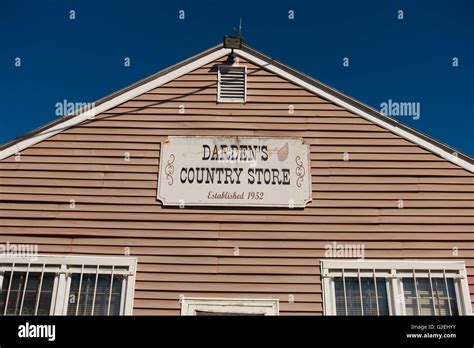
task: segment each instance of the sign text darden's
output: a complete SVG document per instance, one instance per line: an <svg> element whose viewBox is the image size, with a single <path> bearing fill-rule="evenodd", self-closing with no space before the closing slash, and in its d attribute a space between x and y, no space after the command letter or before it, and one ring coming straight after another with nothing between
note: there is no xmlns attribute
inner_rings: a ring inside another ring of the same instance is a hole
<svg viewBox="0 0 474 348"><path fill-rule="evenodd" d="M162 144L158 190L158 198L166 205L175 205L256 206L304 207L305 203L311 200L311 187L309 171L309 148L298 138L246 137L170 137Z"/></svg>

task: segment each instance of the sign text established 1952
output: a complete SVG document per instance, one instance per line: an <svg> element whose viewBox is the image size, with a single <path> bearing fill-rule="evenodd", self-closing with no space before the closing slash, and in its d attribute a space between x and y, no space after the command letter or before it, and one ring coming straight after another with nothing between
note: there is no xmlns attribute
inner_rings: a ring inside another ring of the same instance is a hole
<svg viewBox="0 0 474 348"><path fill-rule="evenodd" d="M157 198L166 206L244 206L296 208L304 206L311 198L311 180L309 152L309 145L303 143L301 138L266 137L247 137L227 136L223 137L199 136L171 136L161 145Z"/></svg>

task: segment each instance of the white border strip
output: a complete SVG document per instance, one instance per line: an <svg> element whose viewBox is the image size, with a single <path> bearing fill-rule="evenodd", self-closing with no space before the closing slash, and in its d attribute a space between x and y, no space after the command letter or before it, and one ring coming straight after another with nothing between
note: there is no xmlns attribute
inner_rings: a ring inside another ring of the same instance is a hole
<svg viewBox="0 0 474 348"><path fill-rule="evenodd" d="M419 269L433 269L438 268L448 270L453 270L460 271L465 269L465 261L454 261L450 260L446 261L433 260L435 261L419 260L349 260L321 259L320 262L321 266L325 269L346 268L348 269L353 268L355 269L360 268L360 269L365 268L370 269L374 268L379 269L390 269L394 268L398 270L410 270L414 268Z"/></svg>
<svg viewBox="0 0 474 348"><path fill-rule="evenodd" d="M474 165L473 165L451 153L448 152L428 142L417 136L377 118L344 101L333 95L315 86L310 84L291 74L275 66L270 62L258 58L253 55L242 50L236 50L237 54L250 61L251 61L301 86L356 114L361 116L373 123L378 125L408 140L413 142L426 149L439 155L445 159L470 171L470 172L474 172Z"/></svg>
<svg viewBox="0 0 474 348"><path fill-rule="evenodd" d="M57 124L50 128L46 129L32 137L19 142L1 151L0 152L0 159L4 159L25 149L28 147L57 134L62 131L74 126L82 122L93 118L97 115L106 111L131 99L169 82L202 66L210 63L230 53L230 49L222 48L170 72L153 80L121 94L112 99L101 104L94 108L65 121Z"/></svg>

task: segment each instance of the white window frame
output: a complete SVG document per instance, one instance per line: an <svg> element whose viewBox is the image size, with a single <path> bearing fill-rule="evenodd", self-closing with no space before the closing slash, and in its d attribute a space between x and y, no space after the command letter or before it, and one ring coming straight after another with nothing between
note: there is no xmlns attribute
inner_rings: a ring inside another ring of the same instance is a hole
<svg viewBox="0 0 474 348"><path fill-rule="evenodd" d="M279 313L279 299L245 299L213 298L193 298L181 297L181 315L186 316L197 316L196 311L202 311L216 313L235 313L253 315L264 315L277 316Z"/></svg>
<svg viewBox="0 0 474 348"><path fill-rule="evenodd" d="M218 89L217 94L217 101L220 103L246 103L247 101L247 66L245 65L240 65L237 63L235 63L231 65L226 64L222 64L218 65L218 81L217 85ZM235 99L221 98L221 68L230 68L228 67L237 68L242 68L244 71L244 96L243 100L239 98Z"/></svg>
<svg viewBox="0 0 474 348"><path fill-rule="evenodd" d="M415 273L416 278L442 277L453 278L456 294L459 315L472 315L472 309L465 265L464 261L429 261L407 260L320 260L321 269L322 289L324 312L325 315L336 315L335 290L334 277L340 277L343 269L345 276L367 276L374 277L374 271L376 277L385 277L390 315L406 315L403 285L402 278L413 277Z"/></svg>
<svg viewBox="0 0 474 348"><path fill-rule="evenodd" d="M133 257L84 256L58 256L42 255L31 257L0 257L0 289L2 289L4 273L12 270L16 271L37 272L51 272L55 273L50 312L49 315L67 315L68 299L71 284L72 274L81 274L85 267L97 267L96 274L108 274L123 275L122 294L120 310L120 315L131 315L133 311L133 303L137 265L137 259ZM110 271L99 270L99 266L108 266L112 267ZM128 270L121 270L114 273L114 267L128 268Z"/></svg>

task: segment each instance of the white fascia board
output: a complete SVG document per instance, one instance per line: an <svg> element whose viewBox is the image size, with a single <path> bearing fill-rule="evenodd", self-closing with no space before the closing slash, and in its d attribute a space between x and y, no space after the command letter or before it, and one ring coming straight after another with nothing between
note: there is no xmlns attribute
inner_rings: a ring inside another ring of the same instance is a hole
<svg viewBox="0 0 474 348"><path fill-rule="evenodd" d="M218 50L195 60L164 75L158 77L137 87L123 93L101 104L94 108L69 119L59 123L52 127L44 130L1 151L0 152L0 160L6 158L59 133L84 121L88 120L129 100L169 82L202 66L210 63L230 53L230 49L222 48Z"/></svg>
<svg viewBox="0 0 474 348"><path fill-rule="evenodd" d="M0 160L6 158L23 150L62 131L93 118L97 115L140 95L160 86L189 72L224 56L230 53L230 49L222 48L168 73L133 89L125 92L103 103L92 109L58 124L0 151ZM418 145L471 172L474 172L474 166L465 160L415 135L376 117L345 101L277 67L271 63L242 50L236 50L237 53L244 58L257 64L299 85L364 118Z"/></svg>
<svg viewBox="0 0 474 348"><path fill-rule="evenodd" d="M474 172L474 165L452 154L437 146L430 143L419 137L400 128L390 124L364 111L313 85L304 81L297 77L273 65L270 61L266 61L242 50L236 50L236 53L242 57L259 65L285 78L294 83L315 93L340 106L354 113L363 117L371 122L380 126L408 140L413 142L427 150L439 155L445 159L471 172Z"/></svg>

